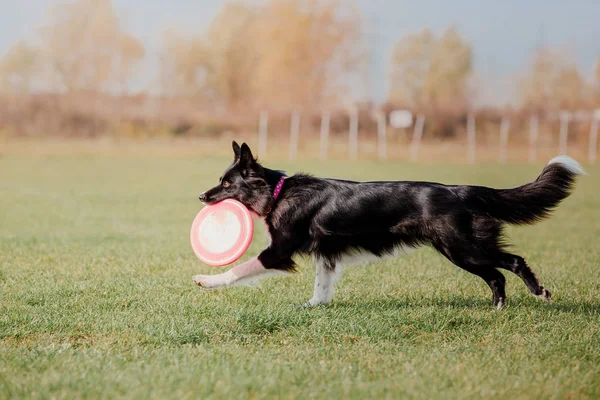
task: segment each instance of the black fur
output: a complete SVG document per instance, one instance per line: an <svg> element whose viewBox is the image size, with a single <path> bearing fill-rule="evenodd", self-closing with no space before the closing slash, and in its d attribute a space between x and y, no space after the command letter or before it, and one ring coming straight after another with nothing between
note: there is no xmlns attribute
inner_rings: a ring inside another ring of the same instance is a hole
<svg viewBox="0 0 600 400"><path fill-rule="evenodd" d="M550 300L550 293L540 285L537 279L522 257L508 253L503 245L502 223L521 224L533 223L547 216L570 193L576 175L560 163L549 164L534 182L512 189L495 189L478 186L454 186L425 182L359 182L317 178L303 173L286 178L278 200L272 201L273 191L283 172L265 168L258 163L245 143L240 147L233 141L234 161L220 179L220 184L201 195L200 199L209 205L227 198L236 199L260 216L264 217L272 242L258 257L266 268L290 271L296 267L292 258L296 253L316 256L332 268L343 256L353 252L369 252L377 256L383 256L393 251L395 247L430 245L456 265L484 279L493 292L493 305L501 306L505 298L505 278L497 268L513 272L522 279L533 294Z"/></svg>

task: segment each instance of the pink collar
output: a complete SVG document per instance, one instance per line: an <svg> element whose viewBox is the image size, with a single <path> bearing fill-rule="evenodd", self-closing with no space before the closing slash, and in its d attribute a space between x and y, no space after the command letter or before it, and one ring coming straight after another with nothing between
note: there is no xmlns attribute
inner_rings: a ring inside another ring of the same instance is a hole
<svg viewBox="0 0 600 400"><path fill-rule="evenodd" d="M273 193L273 198L271 202L271 205L267 206L266 214L270 213L272 209L272 206L278 197L282 189L285 178L286 177L282 176L277 184Z"/></svg>
<svg viewBox="0 0 600 400"><path fill-rule="evenodd" d="M282 176L277 184L273 193L273 200L276 200L278 197L280 193L284 183L285 178L286 177Z"/></svg>

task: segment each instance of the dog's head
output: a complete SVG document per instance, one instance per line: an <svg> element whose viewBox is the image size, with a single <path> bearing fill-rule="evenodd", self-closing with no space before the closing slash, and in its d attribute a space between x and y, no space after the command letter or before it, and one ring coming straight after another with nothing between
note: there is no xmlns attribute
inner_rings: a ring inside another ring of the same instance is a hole
<svg viewBox="0 0 600 400"><path fill-rule="evenodd" d="M253 156L249 147L245 142L240 147L234 140L232 144L234 155L234 159L231 165L227 168L219 179L218 185L200 194L199 199L206 204L213 204L226 199L233 199L239 201L249 209L254 211L260 215L265 215L271 195L269 185L266 180L265 170L257 161Z"/></svg>

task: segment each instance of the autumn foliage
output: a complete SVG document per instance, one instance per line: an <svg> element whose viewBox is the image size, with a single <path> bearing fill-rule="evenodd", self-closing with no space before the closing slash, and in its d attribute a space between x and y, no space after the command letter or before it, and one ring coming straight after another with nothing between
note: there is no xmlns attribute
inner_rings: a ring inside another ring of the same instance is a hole
<svg viewBox="0 0 600 400"><path fill-rule="evenodd" d="M301 112L316 130L321 111L333 112L338 130L345 130L349 106L361 108L361 129L369 131L376 125L368 118L374 106L365 92L368 64L372 55L366 44L365 20L353 0L267 0L263 2L230 1L225 3L206 29L195 34L182 34L174 28L164 32L159 57L149 57L141 40L128 33L111 0L76 0L59 3L49 9L44 23L33 40L16 42L0 59L0 95L4 100L0 109L0 131L22 133L45 129L47 134L120 133L135 125L135 131L165 131L169 133L209 132L215 134L233 129L254 130L258 112L268 110L274 124L280 118L285 127L291 112ZM385 104L378 105L378 109L406 108L428 116L427 131L431 135L454 136L461 130L467 114L477 111L477 84L471 45L454 26L437 35L427 29L399 38L388 55L387 93ZM600 61L592 74L583 73L559 51L538 48L521 75L513 78L517 96L511 107L515 115L549 115L564 110L591 110L600 103Z"/></svg>

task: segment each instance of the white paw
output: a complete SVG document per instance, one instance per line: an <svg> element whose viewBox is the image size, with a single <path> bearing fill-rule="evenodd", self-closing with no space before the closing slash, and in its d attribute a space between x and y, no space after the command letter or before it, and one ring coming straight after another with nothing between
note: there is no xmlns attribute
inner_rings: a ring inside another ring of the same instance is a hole
<svg viewBox="0 0 600 400"><path fill-rule="evenodd" d="M502 310L504 306L505 302L505 299L504 298L500 298L496 306L498 310Z"/></svg>
<svg viewBox="0 0 600 400"><path fill-rule="evenodd" d="M538 295L534 295L534 296L543 300L549 303L553 302L552 301L551 294L547 289L543 288L542 289L542 294Z"/></svg>
<svg viewBox="0 0 600 400"><path fill-rule="evenodd" d="M196 275L191 278L195 284L206 289L210 289L217 288L225 286L224 282L215 275Z"/></svg>
<svg viewBox="0 0 600 400"><path fill-rule="evenodd" d="M305 303L304 303L302 307L307 308L312 308L320 305L324 305L328 303L329 302L324 299L319 299L311 298L310 300Z"/></svg>

